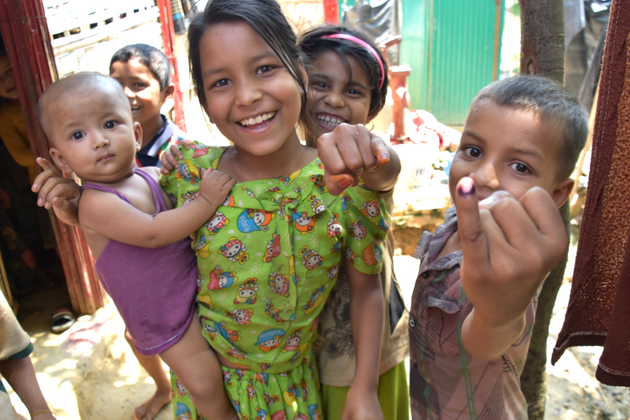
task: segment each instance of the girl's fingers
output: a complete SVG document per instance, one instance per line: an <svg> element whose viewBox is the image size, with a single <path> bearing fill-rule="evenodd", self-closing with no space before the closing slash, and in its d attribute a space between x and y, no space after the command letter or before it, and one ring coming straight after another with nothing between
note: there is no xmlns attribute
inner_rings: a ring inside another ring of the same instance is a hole
<svg viewBox="0 0 630 420"><path fill-rule="evenodd" d="M43 171L37 175L35 179L31 188L33 192L37 193L41 187L46 183L48 179L54 176L61 176L60 172L57 169L54 165L47 160L38 156L35 161L42 167Z"/></svg>
<svg viewBox="0 0 630 420"><path fill-rule="evenodd" d="M180 139L176 147L173 144L172 149L174 146L177 150L178 155L181 160L183 158L183 156L177 147L178 146L182 146L188 150L193 146L191 142L187 140L182 139L181 141Z"/></svg>
<svg viewBox="0 0 630 420"><path fill-rule="evenodd" d="M358 185L359 181L357 177L353 177L352 175L348 174L341 174L337 175L325 175L325 182L329 193L333 195L338 195L344 192L349 187Z"/></svg>
<svg viewBox="0 0 630 420"><path fill-rule="evenodd" d="M378 160L379 167L388 163L390 159L389 156L389 151L386 144L382 138L370 132L371 139L370 143L372 155Z"/></svg>

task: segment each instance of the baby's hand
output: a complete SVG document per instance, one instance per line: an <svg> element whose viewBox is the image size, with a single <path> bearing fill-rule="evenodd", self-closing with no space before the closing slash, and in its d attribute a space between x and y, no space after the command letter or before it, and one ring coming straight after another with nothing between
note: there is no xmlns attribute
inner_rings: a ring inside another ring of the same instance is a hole
<svg viewBox="0 0 630 420"><path fill-rule="evenodd" d="M81 193L81 187L75 183L74 180L62 177L58 169L44 158L39 157L35 160L44 170L35 179L32 186L32 191L38 194L37 205L48 209L52 208L59 219L63 222L70 225L79 226L77 206Z"/></svg>
<svg viewBox="0 0 630 420"><path fill-rule="evenodd" d="M389 152L385 143L380 137L374 135L362 124L357 125L341 124L331 132L323 135L317 140L318 154L325 167L324 180L329 192L334 195L338 195L351 186L358 185L360 175L378 170L382 166L389 162Z"/></svg>
<svg viewBox="0 0 630 420"><path fill-rule="evenodd" d="M506 192L497 192L479 204L474 183L471 178L462 178L458 184L455 200L457 208L458 234L464 258L461 267L461 279L465 294L473 305L474 322L492 331L497 331L510 323L514 326L523 325L523 316L537 289L547 275L561 260L568 248L568 235L557 206L546 191L538 187L528 190L518 201Z"/></svg>
<svg viewBox="0 0 630 420"><path fill-rule="evenodd" d="M161 166L160 173L167 175L168 173L179 165L178 161L184 158L180 151L178 146L182 146L188 150L192 147L192 143L186 140L180 140L177 145L171 145L170 149L164 152L160 158Z"/></svg>
<svg viewBox="0 0 630 420"><path fill-rule="evenodd" d="M200 195L216 208L221 205L236 182L229 175L217 170L207 169L202 176L202 179L199 191Z"/></svg>

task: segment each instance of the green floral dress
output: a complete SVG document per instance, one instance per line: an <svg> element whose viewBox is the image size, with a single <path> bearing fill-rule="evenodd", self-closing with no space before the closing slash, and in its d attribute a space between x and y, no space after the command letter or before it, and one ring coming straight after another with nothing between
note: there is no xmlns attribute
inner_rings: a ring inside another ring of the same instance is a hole
<svg viewBox="0 0 630 420"><path fill-rule="evenodd" d="M240 369L223 368L225 387L242 419L320 418L320 391L312 350L317 330L317 318L335 282L342 257L347 258L361 273L376 274L381 270L381 242L386 235L390 223L384 204L373 191L360 186L350 189L339 197L329 194L323 182L323 165L318 158L303 168L285 177L252 181L236 184L224 202L206 224L197 230L192 247L196 250L199 274L197 302L204 335L214 349ZM195 143L194 149L182 150L184 157L178 168L162 179L162 186L177 206L184 205L197 195L202 169L216 168L225 149ZM177 419L197 418L197 414L186 392L177 379L173 378L174 408Z"/></svg>

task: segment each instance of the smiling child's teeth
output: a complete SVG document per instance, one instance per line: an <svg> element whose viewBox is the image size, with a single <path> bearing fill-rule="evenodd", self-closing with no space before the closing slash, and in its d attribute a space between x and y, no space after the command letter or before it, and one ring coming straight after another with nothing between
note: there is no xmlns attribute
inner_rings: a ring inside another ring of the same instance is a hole
<svg viewBox="0 0 630 420"><path fill-rule="evenodd" d="M241 125L245 126L259 124L273 117L275 113L271 112L270 113L262 114L258 116L255 118L251 118L245 119L239 122Z"/></svg>
<svg viewBox="0 0 630 420"><path fill-rule="evenodd" d="M333 117L327 115L325 116L320 116L317 118L321 121L324 121L327 125L334 126L339 126L342 122L343 124L343 120Z"/></svg>

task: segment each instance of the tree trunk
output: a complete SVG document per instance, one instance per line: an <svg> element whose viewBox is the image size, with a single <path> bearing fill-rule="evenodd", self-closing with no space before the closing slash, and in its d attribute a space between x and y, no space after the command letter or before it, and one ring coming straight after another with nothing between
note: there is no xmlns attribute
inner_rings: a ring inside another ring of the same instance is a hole
<svg viewBox="0 0 630 420"><path fill-rule="evenodd" d="M564 85L564 5L562 0L520 0L521 16L521 74L532 74L549 78ZM547 278L540 293L535 323L525 367L521 377L521 387L528 404L528 415L530 420L542 420L544 415L546 387L546 363L548 330L556 296L563 280L567 259L566 254L563 259ZM569 213L569 203L565 203L560 211L568 229Z"/></svg>

